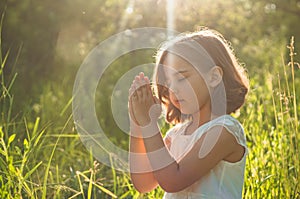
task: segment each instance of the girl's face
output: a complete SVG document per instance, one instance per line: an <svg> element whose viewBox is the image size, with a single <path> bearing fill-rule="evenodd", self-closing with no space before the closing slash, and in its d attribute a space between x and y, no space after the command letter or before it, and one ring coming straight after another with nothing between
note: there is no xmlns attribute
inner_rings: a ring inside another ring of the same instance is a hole
<svg viewBox="0 0 300 199"><path fill-rule="evenodd" d="M168 53L165 58L164 62L162 63L167 82L166 83L169 90L169 95L171 103L177 108L184 114L193 114L198 112L203 109L210 109L210 97L208 89L204 79L201 75L199 71L186 61L180 57L172 54Z"/></svg>

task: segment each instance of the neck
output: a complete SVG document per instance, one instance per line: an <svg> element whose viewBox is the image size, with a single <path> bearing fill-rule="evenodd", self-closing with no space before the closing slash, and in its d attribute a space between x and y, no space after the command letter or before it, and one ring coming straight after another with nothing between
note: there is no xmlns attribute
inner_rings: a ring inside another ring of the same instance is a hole
<svg viewBox="0 0 300 199"><path fill-rule="evenodd" d="M205 123L209 122L212 118L213 120L213 114L211 112L211 106L210 101L204 105L196 112L192 114L192 118L193 122L191 123L196 123L194 124L198 127L204 124Z"/></svg>
<svg viewBox="0 0 300 199"><path fill-rule="evenodd" d="M192 114L192 124L193 126L198 127L210 121L211 119L211 115L209 114L203 114L200 110L199 112Z"/></svg>
<svg viewBox="0 0 300 199"><path fill-rule="evenodd" d="M196 112L191 115L192 119L191 119L192 121L188 127L188 129L186 133L189 134L193 132L202 125L208 122L212 119L213 115L211 113L210 109L206 109L204 108Z"/></svg>

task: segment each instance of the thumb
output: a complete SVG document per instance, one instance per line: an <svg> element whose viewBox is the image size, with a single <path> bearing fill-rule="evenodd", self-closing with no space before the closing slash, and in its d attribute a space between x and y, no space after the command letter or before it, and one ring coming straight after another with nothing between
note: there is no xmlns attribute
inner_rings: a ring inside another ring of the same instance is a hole
<svg viewBox="0 0 300 199"><path fill-rule="evenodd" d="M161 104L161 100L155 96L153 96L154 102L156 104L162 105Z"/></svg>
<svg viewBox="0 0 300 199"><path fill-rule="evenodd" d="M150 118L155 119L156 119L160 116L162 111L161 102L156 96L153 96L154 104L150 107L149 114Z"/></svg>

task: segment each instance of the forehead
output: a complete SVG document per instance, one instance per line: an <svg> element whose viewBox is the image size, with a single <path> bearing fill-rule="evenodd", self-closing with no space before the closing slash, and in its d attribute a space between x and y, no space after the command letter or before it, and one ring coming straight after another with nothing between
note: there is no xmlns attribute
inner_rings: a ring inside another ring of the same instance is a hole
<svg viewBox="0 0 300 199"><path fill-rule="evenodd" d="M179 73L183 71L190 72L197 72L193 66L187 61L178 55L175 55L171 53L166 53L164 60L162 63L165 73L170 74L174 74Z"/></svg>

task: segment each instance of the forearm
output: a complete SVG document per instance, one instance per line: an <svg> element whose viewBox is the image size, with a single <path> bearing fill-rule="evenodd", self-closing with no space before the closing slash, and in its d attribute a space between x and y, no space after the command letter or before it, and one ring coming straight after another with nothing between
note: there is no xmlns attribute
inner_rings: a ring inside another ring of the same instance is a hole
<svg viewBox="0 0 300 199"><path fill-rule="evenodd" d="M179 173L179 170L178 165L174 158L171 155L164 142L158 127L157 125L154 125L150 128L142 128L142 133L144 137L144 141L143 139L145 150L147 151L147 155L153 170L153 173L157 181L163 189L168 189L164 187L169 187L171 184L177 182L174 180Z"/></svg>
<svg viewBox="0 0 300 199"><path fill-rule="evenodd" d="M132 181L135 187L138 191L143 193L148 192L154 189L158 184L152 172L152 169L150 163L146 154L146 150L144 144L143 138L141 137L141 133L139 128L137 126L131 125L130 146L129 163L130 161L130 173Z"/></svg>
<svg viewBox="0 0 300 199"><path fill-rule="evenodd" d="M157 124L154 119L152 121L142 120L139 117L141 124L149 124L144 126L137 125L132 119L130 125L130 153L129 157L130 165L130 172L132 181L136 189L140 192L148 192L155 188L158 184L166 191L170 191L169 187L175 187L174 183L177 182L173 180L178 178L174 176L179 176L178 167L177 162L173 159L168 150L164 142Z"/></svg>
<svg viewBox="0 0 300 199"><path fill-rule="evenodd" d="M147 156L146 154L146 150L144 146L144 143L142 138L138 138L136 137L130 136L130 152L129 156L130 166L130 172L133 173L143 173L147 171L148 172L152 170Z"/></svg>

